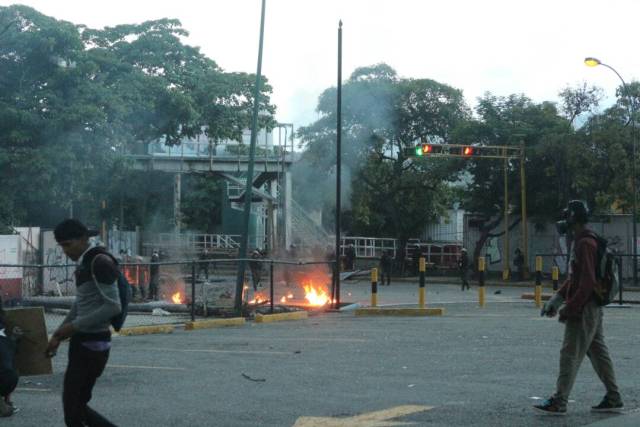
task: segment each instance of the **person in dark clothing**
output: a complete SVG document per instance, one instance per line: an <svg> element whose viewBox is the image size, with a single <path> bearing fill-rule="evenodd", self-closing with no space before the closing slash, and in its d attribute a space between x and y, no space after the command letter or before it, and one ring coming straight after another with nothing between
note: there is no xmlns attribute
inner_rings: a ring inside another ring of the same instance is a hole
<svg viewBox="0 0 640 427"><path fill-rule="evenodd" d="M210 255L208 249L205 247L201 253L200 256L201 263L200 261L199 266L199 275L202 271L203 272L205 276L205 280L209 281L209 262L203 262L210 259Z"/></svg>
<svg viewBox="0 0 640 427"><path fill-rule="evenodd" d="M468 257L466 248L462 248L458 262L458 266L461 280L461 290L470 289L470 286L468 282L469 263L469 259Z"/></svg>
<svg viewBox="0 0 640 427"><path fill-rule="evenodd" d="M154 250L150 259L151 263L149 269L150 275L150 279L148 289L148 296L150 300L157 300L158 298L159 279L160 273L159 265L155 263L160 262L160 258L158 250Z"/></svg>
<svg viewBox="0 0 640 427"><path fill-rule="evenodd" d="M7 334L4 316L4 311L2 307L2 302L0 299L0 398L0 417L8 417L14 414L17 409L10 400L10 395L15 389L17 385L19 377L14 364L17 340L21 335L21 329L15 326L11 335Z"/></svg>
<svg viewBox="0 0 640 427"><path fill-rule="evenodd" d="M355 269L355 265L356 253L355 248L353 244L349 244L345 250L345 270L349 271L353 271Z"/></svg>
<svg viewBox="0 0 640 427"><path fill-rule="evenodd" d="M412 271L413 275L418 275L419 271L419 259L421 256L421 251L420 246L416 244L411 250Z"/></svg>
<svg viewBox="0 0 640 427"><path fill-rule="evenodd" d="M524 256L522 252L518 247L515 251L514 261L513 262L517 272L517 277L519 281L523 281L524 279L524 273L523 269L524 265Z"/></svg>
<svg viewBox="0 0 640 427"><path fill-rule="evenodd" d="M252 274L253 286L255 292L260 286L261 287L262 263L252 260L258 260L262 258L262 254L259 249L255 249L251 255L252 261L249 261L249 267Z"/></svg>
<svg viewBox="0 0 640 427"><path fill-rule="evenodd" d="M571 200L564 212L564 220L557 223L559 234L571 233L574 243L574 247L570 257L570 267L569 276L560 289L543 307L541 315L553 318L558 313L560 322L565 324L564 338L560 353L559 372L556 383L556 392L541 404L533 406L536 411L549 415L562 415L566 414L569 397L580 366L585 356L589 358L593 367L606 390L605 396L597 406L592 406L592 412L621 412L624 406L616 380L612 361L604 339L603 324L603 310L594 299L594 288L596 284L597 241L595 233L586 226L588 222L588 209L583 201Z"/></svg>
<svg viewBox="0 0 640 427"><path fill-rule="evenodd" d="M58 244L69 258L78 263L74 273L76 286L76 298L67 316L50 339L45 352L47 357L54 357L61 341L69 338L68 363L64 378L63 393L63 405L65 424L70 427L95 426L99 427L114 426L111 422L88 406L94 385L103 372L108 360L111 346L111 319L121 312L117 283L119 272L115 258L103 248L90 246L89 237L99 234L94 230L90 230L79 221L74 219L69 219L60 223L54 230L54 235Z"/></svg>
<svg viewBox="0 0 640 427"><path fill-rule="evenodd" d="M381 257L380 262L381 280L381 284L384 285L386 278L386 285L390 286L393 258L390 250L384 250Z"/></svg>

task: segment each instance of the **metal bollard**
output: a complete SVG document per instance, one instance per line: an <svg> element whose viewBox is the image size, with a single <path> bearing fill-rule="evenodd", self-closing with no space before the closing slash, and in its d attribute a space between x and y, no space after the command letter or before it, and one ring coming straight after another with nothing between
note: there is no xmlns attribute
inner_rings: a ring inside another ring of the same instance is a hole
<svg viewBox="0 0 640 427"><path fill-rule="evenodd" d="M478 292L479 300L479 306L484 308L485 304L485 283L484 278L486 262L485 261L485 257L479 257L478 260L479 282Z"/></svg>
<svg viewBox="0 0 640 427"><path fill-rule="evenodd" d="M553 286L553 290L555 293L558 289L559 285L559 267L557 266L553 266L552 269L552 276Z"/></svg>
<svg viewBox="0 0 640 427"><path fill-rule="evenodd" d="M536 273L535 286L534 295L534 299L536 307L540 308L542 305L542 263L542 257L537 255L535 261Z"/></svg>
<svg viewBox="0 0 640 427"><path fill-rule="evenodd" d="M378 269L376 268L372 268L371 273L371 306L376 308L377 304L377 291L378 273Z"/></svg>
<svg viewBox="0 0 640 427"><path fill-rule="evenodd" d="M419 307L424 309L425 305L425 281L426 261L424 257L419 258Z"/></svg>

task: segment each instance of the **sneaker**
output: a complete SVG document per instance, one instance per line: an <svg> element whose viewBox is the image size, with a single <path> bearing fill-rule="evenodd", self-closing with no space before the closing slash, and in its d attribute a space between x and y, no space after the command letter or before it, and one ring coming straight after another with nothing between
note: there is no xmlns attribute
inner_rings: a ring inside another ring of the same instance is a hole
<svg viewBox="0 0 640 427"><path fill-rule="evenodd" d="M15 408L4 401L4 399L0 399L0 417L7 417L11 416L15 412Z"/></svg>
<svg viewBox="0 0 640 427"><path fill-rule="evenodd" d="M533 408L536 412L547 415L551 415L560 416L566 415L566 407L562 406L553 398L546 399L541 405L534 405Z"/></svg>
<svg viewBox="0 0 640 427"><path fill-rule="evenodd" d="M606 397L596 406L592 406L591 409L592 412L607 413L619 413L623 411L624 407L623 402L613 402Z"/></svg>

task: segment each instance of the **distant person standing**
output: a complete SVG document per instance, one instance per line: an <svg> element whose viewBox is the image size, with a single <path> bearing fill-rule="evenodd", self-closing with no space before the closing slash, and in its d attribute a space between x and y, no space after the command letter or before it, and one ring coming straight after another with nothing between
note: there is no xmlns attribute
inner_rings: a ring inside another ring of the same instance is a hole
<svg viewBox="0 0 640 427"><path fill-rule="evenodd" d="M355 269L355 265L356 253L355 248L353 244L349 244L345 250L345 264L346 262L345 270L350 271L356 270Z"/></svg>
<svg viewBox="0 0 640 427"><path fill-rule="evenodd" d="M149 267L150 276L148 296L150 300L158 300L159 277L160 275L159 265L156 263L160 262L160 258L158 250L154 248L150 261L151 263Z"/></svg>
<svg viewBox="0 0 640 427"><path fill-rule="evenodd" d="M461 282L461 290L470 289L470 286L468 282L469 260L466 248L462 248L458 262L458 265Z"/></svg>
<svg viewBox="0 0 640 427"><path fill-rule="evenodd" d="M262 254L259 249L255 249L251 255L251 261L249 261L249 267L252 274L253 286L255 292L261 285L262 267L262 263L258 261L262 258Z"/></svg>
<svg viewBox="0 0 640 427"><path fill-rule="evenodd" d="M210 255L208 249L209 248L204 247L204 248L200 255L199 272L200 273L204 272L205 278L205 280L209 281L209 264L208 259L209 261Z"/></svg>
<svg viewBox="0 0 640 427"><path fill-rule="evenodd" d="M89 237L97 235L97 231L88 229L79 220L69 219L60 223L54 230L55 239L67 257L78 263L75 271L76 297L69 313L49 341L45 353L49 357L54 357L61 341L70 339L67 368L64 376L63 395L63 405L65 424L70 427L93 426L114 426L107 419L88 406L96 380L101 376L108 361L111 345L111 319L121 313L121 306L117 283L119 271L115 258L102 247L93 247L89 242Z"/></svg>
<svg viewBox="0 0 640 427"><path fill-rule="evenodd" d="M524 256L522 252L519 248L516 248L515 253L514 260L513 262L517 272L517 277L519 281L523 281L524 279L524 273L523 269L524 265Z"/></svg>
<svg viewBox="0 0 640 427"><path fill-rule="evenodd" d="M380 259L381 280L381 284L384 285L386 278L386 285L390 286L393 258L390 250L384 250Z"/></svg>

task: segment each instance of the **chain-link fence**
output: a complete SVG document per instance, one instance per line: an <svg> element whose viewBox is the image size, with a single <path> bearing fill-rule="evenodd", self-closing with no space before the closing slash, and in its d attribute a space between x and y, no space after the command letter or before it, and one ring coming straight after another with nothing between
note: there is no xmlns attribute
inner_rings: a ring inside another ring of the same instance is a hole
<svg viewBox="0 0 640 427"><path fill-rule="evenodd" d="M239 259L210 259L152 263L124 263L119 267L132 287L132 299L125 327L178 323L206 317L225 317L239 314L234 309ZM250 316L255 312L265 313L320 308L330 305L332 299L332 262L299 262L247 258L242 290L242 315ZM60 265L0 265L0 294L5 306L41 306L45 308L47 328L51 332L62 322L75 299L74 264Z"/></svg>

